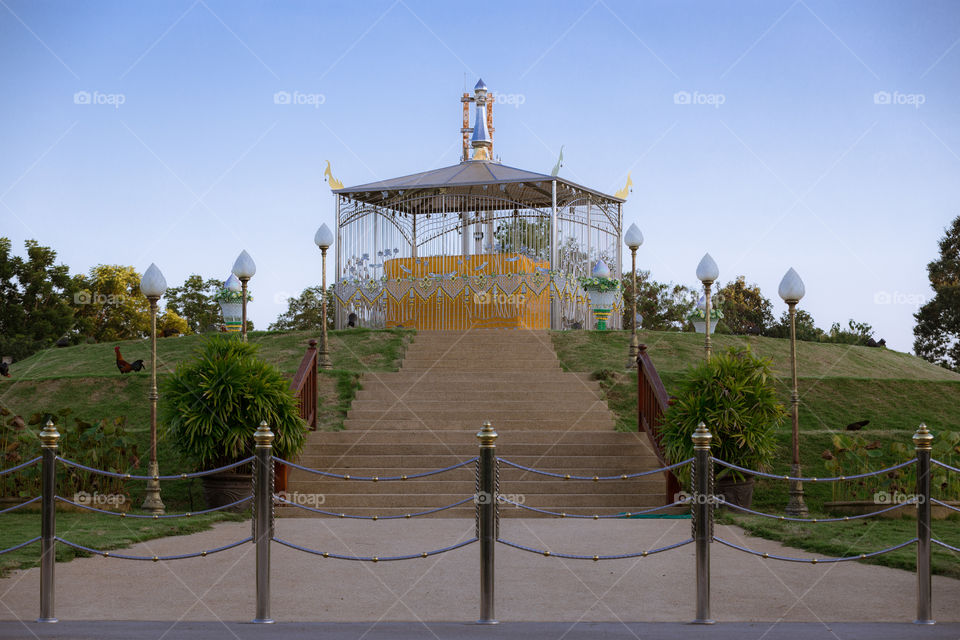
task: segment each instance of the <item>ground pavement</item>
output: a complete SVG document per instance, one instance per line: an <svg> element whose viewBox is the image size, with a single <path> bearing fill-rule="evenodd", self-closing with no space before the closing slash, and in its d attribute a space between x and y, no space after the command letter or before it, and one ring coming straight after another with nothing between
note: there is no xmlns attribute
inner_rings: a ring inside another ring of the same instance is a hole
<svg viewBox="0 0 960 640"><path fill-rule="evenodd" d="M56 614L63 625L37 625L39 569L29 569L0 580L0 637L101 637L135 637L130 629L141 629L149 637L189 637L191 627L203 638L228 629L218 622L248 622L254 615L254 545L246 545L204 558L155 563L96 557L79 559L56 566ZM340 637L433 637L420 622L468 623L477 619L479 606L479 548L476 544L438 556L399 562L363 563L312 556L275 544L272 553L272 617L279 622L364 622L335 628ZM496 549L496 617L502 621L566 623L565 629L605 629L623 635L626 622L687 622L694 617L694 545L643 558L599 562L550 558L498 545ZM911 572L852 562L814 565L763 560L716 544L712 545L712 615L719 622L764 622L740 628L745 637L799 637L845 637L822 633L834 622L909 623L914 619L916 582ZM474 537L472 518L377 521L326 519L279 519L276 536L323 551L365 556L413 553L444 547ZM541 549L590 555L635 552L690 538L689 519L625 520L557 520L512 518L501 522L501 537ZM220 523L209 531L134 545L125 554L164 555L212 548L249 536L249 523ZM960 581L934 576L934 617L941 623L960 622ZM740 528L718 525L716 535L761 551L801 557L815 557L770 541L745 536ZM960 625L939 625L935 631L910 625L891 637L946 637L960 637ZM169 621L163 626L70 627L71 621ZM364 634L388 622L419 623L395 627L396 635ZM521 632L526 638L549 637L553 626L541 625ZM454 624L435 637L466 637L465 627ZM640 637L673 637L674 625L653 626L657 633ZM213 626L173 626L173 621L215 621ZM873 627L862 624L847 628L851 638ZM317 631L312 625L285 626L294 636L297 629ZM803 621L815 624L793 628L782 623ZM600 621L615 623L602 628L584 624ZM256 637L246 631L233 637Z"/></svg>

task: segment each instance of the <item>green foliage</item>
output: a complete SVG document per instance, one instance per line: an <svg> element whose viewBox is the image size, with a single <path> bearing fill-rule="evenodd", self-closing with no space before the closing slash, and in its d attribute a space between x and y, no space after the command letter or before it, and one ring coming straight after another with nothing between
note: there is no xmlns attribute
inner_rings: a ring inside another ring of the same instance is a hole
<svg viewBox="0 0 960 640"><path fill-rule="evenodd" d="M315 286L304 289L298 298L287 298L288 309L278 317L276 321L269 326L267 330L317 330L321 328L323 314L322 301L322 286ZM333 298L333 285L329 285L327 293L327 323L328 329L333 329L335 306Z"/></svg>
<svg viewBox="0 0 960 640"><path fill-rule="evenodd" d="M74 312L71 305L76 287L69 275L68 266L55 264L56 252L49 248L40 246L35 240L26 240L25 245L27 252L26 259L13 255L9 238L0 238L0 355L12 356L15 362L49 346L58 339L71 336Z"/></svg>
<svg viewBox="0 0 960 640"><path fill-rule="evenodd" d="M205 280L199 275L195 274L189 276L181 286L168 288L164 296L167 310L174 312L186 320L190 333L201 333L221 324L220 307L214 299L216 293L222 285L220 281L212 278Z"/></svg>
<svg viewBox="0 0 960 640"><path fill-rule="evenodd" d="M913 456L904 442L894 441L886 447L878 440L868 440L862 433L834 433L831 437L831 449L825 451L820 455L824 460L824 466L832 476L847 476L869 473L883 467L884 460L892 466L908 460ZM912 493L915 486L915 465L879 476L872 476L855 481L831 482L832 500L872 500L875 494L882 491L890 493Z"/></svg>
<svg viewBox="0 0 960 640"><path fill-rule="evenodd" d="M203 338L192 359L180 363L175 372L163 381L161 397L161 418L176 448L202 468L222 466L252 454L254 432L261 421L266 421L275 435L274 454L290 460L302 449L305 439L305 424L299 415L297 405L287 380L279 370L258 358L258 345L242 342L238 336L220 334Z"/></svg>
<svg viewBox="0 0 960 640"><path fill-rule="evenodd" d="M642 328L659 331L682 330L686 322L686 316L694 306L694 297L690 289L682 285L670 283L663 283L650 279L650 271L637 271L637 311L642 317ZM624 298L623 328L627 330L632 329L633 280L631 274L625 274L621 286Z"/></svg>
<svg viewBox="0 0 960 640"><path fill-rule="evenodd" d="M940 257L927 265L929 281L935 293L934 297L923 305L914 316L916 320L914 349L917 355L931 362L950 369L960 371L960 297L960 215L954 219L939 243Z"/></svg>
<svg viewBox="0 0 960 640"><path fill-rule="evenodd" d="M75 299L75 316L80 334L97 342L111 342L149 336L150 326L149 304L140 289L141 275L131 266L101 264L91 268L87 276L79 275L74 278L79 291Z"/></svg>
<svg viewBox="0 0 960 640"><path fill-rule="evenodd" d="M84 465L116 473L130 473L139 466L138 449L123 417L87 421L75 416L69 424L70 409L63 409L59 413L37 412L25 421L19 416L14 416L8 409L0 409L0 468L7 468L26 461L38 455L40 450L37 435L49 419L53 421L61 435L58 455ZM78 492L124 495L129 497L125 480L106 476L59 464L57 484L59 494L69 497ZM41 486L40 465L34 465L28 469L0 477L0 495L27 498L39 495Z"/></svg>
<svg viewBox="0 0 960 640"><path fill-rule="evenodd" d="M723 310L725 322L733 334L741 335L751 333L759 335L773 323L772 304L761 292L757 284L746 285L745 276L738 276L735 280L729 283L717 292L717 306Z"/></svg>
<svg viewBox="0 0 960 640"><path fill-rule="evenodd" d="M817 327L811 314L805 310L801 309L797 309L795 313L796 335L797 340L804 341L816 342L824 340L826 336L825 332ZM788 311L784 311L779 320L768 328L763 334L768 337L790 339L790 319Z"/></svg>
<svg viewBox="0 0 960 640"><path fill-rule="evenodd" d="M614 278L592 276L580 278L580 283L586 291L608 292L617 290L620 285L620 281Z"/></svg>
<svg viewBox="0 0 960 640"><path fill-rule="evenodd" d="M186 320L179 315L173 310L168 308L161 314L157 317L157 335L160 337L167 337L191 333L191 330Z"/></svg>
<svg viewBox="0 0 960 640"><path fill-rule="evenodd" d="M829 332L821 338L822 342L865 346L872 337L874 332L872 326L866 323L859 322L849 319L847 328L842 328L840 323L833 323Z"/></svg>
<svg viewBox="0 0 960 640"><path fill-rule="evenodd" d="M680 384L675 403L665 413L661 433L665 455L671 463L693 456L692 434L702 420L713 434L712 455L727 462L761 471L769 468L776 455L776 432L782 425L787 414L777 395L775 380L772 375L769 360L757 358L748 350L732 348L727 351L715 354L710 360L690 367L685 378ZM742 474L718 468L717 478L729 473L740 479ZM683 479L688 478L688 470L684 468Z"/></svg>
<svg viewBox="0 0 960 640"><path fill-rule="evenodd" d="M517 217L509 222L498 223L492 241L487 238L484 242L489 241L494 244L499 244L499 252L504 253L520 253L529 255L536 260L545 260L549 259L550 243L550 229L548 220L539 219L532 221L523 218Z"/></svg>

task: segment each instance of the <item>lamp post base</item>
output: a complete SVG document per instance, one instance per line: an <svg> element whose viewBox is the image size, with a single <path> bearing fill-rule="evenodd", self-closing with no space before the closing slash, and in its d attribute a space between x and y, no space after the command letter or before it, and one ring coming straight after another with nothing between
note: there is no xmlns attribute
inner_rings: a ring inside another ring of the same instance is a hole
<svg viewBox="0 0 960 640"><path fill-rule="evenodd" d="M322 348L318 355L318 368L321 369L328 370L332 369L332 363L328 352L326 348Z"/></svg>
<svg viewBox="0 0 960 640"><path fill-rule="evenodd" d="M790 498L785 510L786 516L804 518L808 517L809 513L806 503L805 505L803 487L801 481L791 480L789 491ZM791 469L791 475L794 477L801 477L801 470L799 465L793 465Z"/></svg>
<svg viewBox="0 0 960 640"><path fill-rule="evenodd" d="M144 510L154 514L161 515L165 513L165 506L161 500L159 480L154 478L159 475L159 470L157 462L150 462L148 466L148 474L151 478L147 481L146 490L146 496L141 508Z"/></svg>
<svg viewBox="0 0 960 640"><path fill-rule="evenodd" d="M627 369L632 369L637 367L637 358L639 354L639 341L636 333L633 331L630 341L628 359L626 366Z"/></svg>

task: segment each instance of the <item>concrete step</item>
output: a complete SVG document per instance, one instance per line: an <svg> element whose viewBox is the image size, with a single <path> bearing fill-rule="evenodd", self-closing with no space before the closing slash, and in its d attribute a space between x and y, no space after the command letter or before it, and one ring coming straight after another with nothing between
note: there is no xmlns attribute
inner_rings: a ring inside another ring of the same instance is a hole
<svg viewBox="0 0 960 640"><path fill-rule="evenodd" d="M327 478L313 480L319 476L295 471L291 476L287 491L308 494L375 494L384 492L412 494L431 494L456 493L469 494L475 491L475 478L462 478L458 480L435 480L435 476L405 481L379 482L343 480ZM601 497L608 494L647 494L663 492L663 478L659 474L638 479L594 482L585 480L540 480L541 476L528 476L522 480L501 480L501 493L562 495L577 494L597 496L598 502L602 502Z"/></svg>
<svg viewBox="0 0 960 640"><path fill-rule="evenodd" d="M580 419L575 415L559 415L549 419L527 420L500 419L493 423L498 431L512 429L532 430L541 429L551 431L575 428L580 432L613 430L615 424L612 417L596 418L591 417ZM403 420L349 419L344 421L344 428L357 430L372 429L397 431L402 430L421 430L435 426L439 428L478 428L486 418L482 414L472 418L453 419L440 421L432 425L422 420Z"/></svg>
<svg viewBox="0 0 960 640"><path fill-rule="evenodd" d="M298 464L325 471L364 468L377 470L403 469L405 473L413 473L452 466L469 459L453 455L426 455L418 454L396 455L363 455L353 451L346 455L302 455ZM570 473L592 474L594 469L602 475L611 475L615 473L631 473L644 470L657 459L652 455L639 456L617 455L613 453L606 455L551 455L511 455L507 459L514 463L547 471L568 469ZM502 463L501 475L506 471Z"/></svg>
<svg viewBox="0 0 960 640"><path fill-rule="evenodd" d="M605 514L629 513L631 509L607 508L602 506L590 507L575 507L565 508L561 506L549 505L542 508L559 513L565 513L569 515L579 515L592 516L598 514ZM361 516L377 516L381 517L390 515L401 516L417 511L417 509L387 508L372 508L357 507L349 509L342 509L344 513ZM464 505L421 517L432 518L450 518L473 519L475 515L475 507L469 503ZM501 518L541 518L556 517L508 505L502 505L500 511ZM322 516L288 506L277 506L276 511L277 516L283 518L324 517L332 518L336 516ZM689 509L672 508L656 512L665 515L685 515L690 513ZM634 511L650 508L649 506L634 507ZM340 510L330 510L336 512Z"/></svg>
<svg viewBox="0 0 960 640"><path fill-rule="evenodd" d="M478 392L463 387L448 391L426 390L407 391L398 397L396 392L383 385L373 388L366 386L358 392L353 405L372 403L387 404L400 400L408 407L428 409L433 405L448 406L452 403L478 409L495 402L502 405L520 407L529 403L548 403L552 406L577 405L582 402L600 399L600 393L579 384L577 386L563 390L543 391L533 395L526 391L513 390Z"/></svg>
<svg viewBox="0 0 960 640"><path fill-rule="evenodd" d="M387 421L420 420L428 424L434 424L461 421L466 424L473 422L487 420L500 423L510 420L515 421L537 421L561 418L575 421L592 419L606 423L610 417L608 408L604 402L596 399L578 406L564 409L548 407L513 409L496 404L489 404L484 408L474 408L454 406L446 409L414 409L398 402L396 406L372 409L357 407L350 410L346 417L351 420L376 420Z"/></svg>
<svg viewBox="0 0 960 640"><path fill-rule="evenodd" d="M312 432L308 434L308 446L313 443L348 443L361 442L370 444L381 443L423 443L444 442L452 444L465 443L476 449L478 445L476 434L481 425L476 423L472 427L452 430L438 429L425 429L387 432L383 431L356 431L348 430L332 432ZM580 444L586 442L593 444L618 444L640 443L645 445L649 442L647 433L606 431L585 433L567 430L532 430L516 429L500 432L499 425L494 424L499 434L497 445L498 454L504 455L512 444Z"/></svg>
<svg viewBox="0 0 960 640"><path fill-rule="evenodd" d="M366 507L379 509L396 508L406 512L412 510L424 510L448 505L473 496L473 491L465 493L401 494L345 494L325 493L316 500L304 493L294 497L288 491L288 500L307 504L312 507L329 510ZM527 506L542 508L556 506L559 511L568 511L573 508L580 507L614 510L624 508L638 509L642 507L650 507L662 504L663 497L661 493L652 494L603 494L601 498L596 494L535 494L523 495L513 492L501 491L501 495Z"/></svg>
<svg viewBox="0 0 960 640"><path fill-rule="evenodd" d="M323 444L311 442L306 445L299 458L298 463L303 464L314 456L340 456L346 454L370 456L401 455L450 456L465 459L478 455L477 446L473 443L451 443L443 441L395 443L369 443L361 440L348 443L329 443ZM548 455L553 456L600 456L649 457L654 455L649 446L638 441L620 444L593 443L589 442L562 444L544 443L532 444L515 444L499 447L499 454L511 460L515 457Z"/></svg>

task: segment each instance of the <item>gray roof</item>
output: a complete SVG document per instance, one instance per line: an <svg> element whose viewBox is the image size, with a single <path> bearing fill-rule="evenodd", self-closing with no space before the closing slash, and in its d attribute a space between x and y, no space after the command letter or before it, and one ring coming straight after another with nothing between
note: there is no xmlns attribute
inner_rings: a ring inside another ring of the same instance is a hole
<svg viewBox="0 0 960 640"><path fill-rule="evenodd" d="M588 196L598 203L620 203L624 200L561 178L507 166L491 161L471 161L415 174L334 190L334 193L372 204L389 207L400 200L416 196L442 195L496 195L489 187L494 186L507 197L528 206L542 208L551 206L551 182L557 180L557 206ZM430 211L440 210L438 202L436 206L427 207Z"/></svg>

